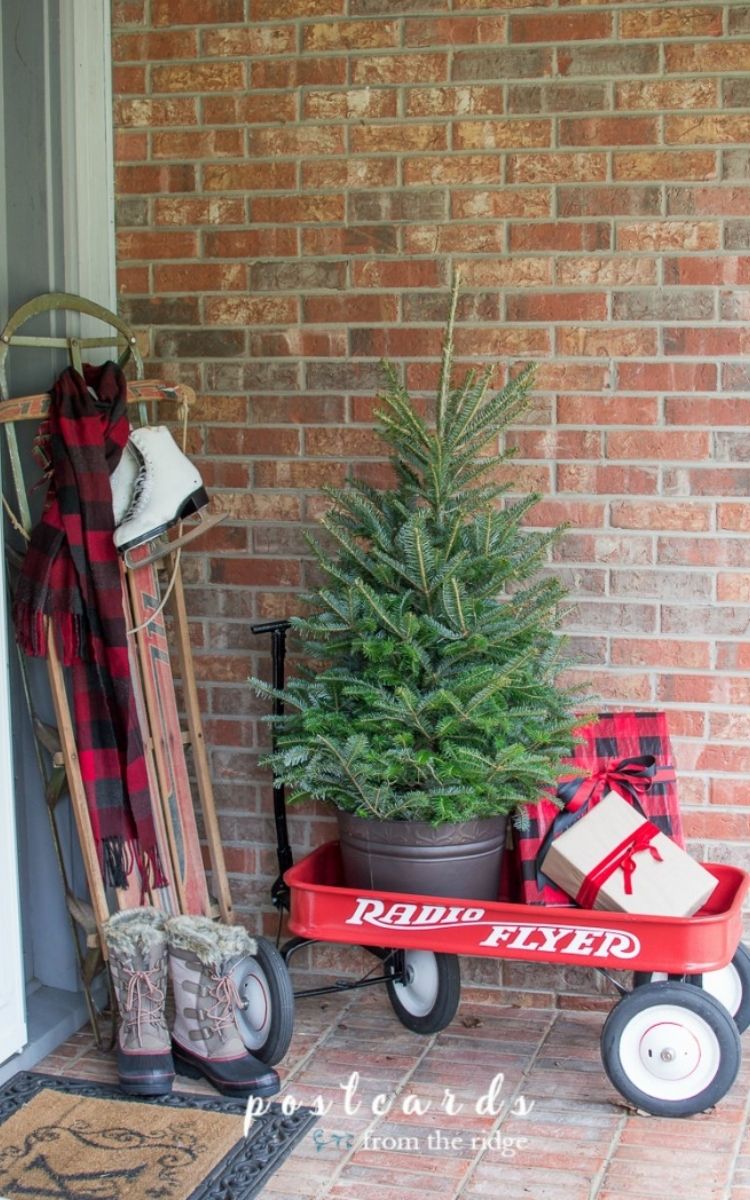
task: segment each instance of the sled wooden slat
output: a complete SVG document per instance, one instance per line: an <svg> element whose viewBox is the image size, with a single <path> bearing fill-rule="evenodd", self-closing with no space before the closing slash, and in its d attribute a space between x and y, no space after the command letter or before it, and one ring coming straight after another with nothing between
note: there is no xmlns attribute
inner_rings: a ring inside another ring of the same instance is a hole
<svg viewBox="0 0 750 1200"><path fill-rule="evenodd" d="M137 404L145 402L163 402L167 401L192 406L195 401L195 393L193 389L183 384L171 385L158 380L128 382L127 400L129 404ZM0 425L13 423L20 420L35 419L41 421L49 414L50 393L40 393L18 398L12 398L0 401Z"/></svg>
<svg viewBox="0 0 750 1200"><path fill-rule="evenodd" d="M211 864L213 884L222 920L226 923L233 922L233 907L225 866L221 836L217 817L205 743L201 722L197 688L193 667L183 583L178 569L171 597L171 610L174 616L177 654L182 681L184 702L188 724L187 742L191 746L198 791Z"/></svg>
<svg viewBox="0 0 750 1200"><path fill-rule="evenodd" d="M171 868L171 855L163 813L160 805L152 803L152 812L158 850L167 882L163 888L153 888L145 881L146 886L142 889L140 879L137 884L132 882L126 894L118 892L119 907L139 907L142 902L141 896L143 891L147 891L152 904L166 913L177 914L181 911L178 893ZM158 776L153 742L148 720L139 665L139 651L136 638L130 635L128 643L131 677L139 725L141 731L148 778L149 792L152 798L159 796ZM121 569L123 602L126 620L130 629L134 627L126 572Z"/></svg>
<svg viewBox="0 0 750 1200"><path fill-rule="evenodd" d="M48 626L48 659L50 687L66 773L68 788L90 895L91 906L99 929L110 913L100 870L99 859L90 821L75 738L73 722L66 691L63 670L57 650L54 633ZM106 959L107 949L102 939L102 955Z"/></svg>
<svg viewBox="0 0 750 1200"><path fill-rule="evenodd" d="M126 569L132 618L138 631L135 635L139 649L140 671L147 720L152 740L158 780L158 790L171 858L171 876L178 896L181 913L209 915L210 907L190 785L185 758L163 613L157 613L160 601L160 589L157 570L153 565ZM139 549L147 556L148 544Z"/></svg>

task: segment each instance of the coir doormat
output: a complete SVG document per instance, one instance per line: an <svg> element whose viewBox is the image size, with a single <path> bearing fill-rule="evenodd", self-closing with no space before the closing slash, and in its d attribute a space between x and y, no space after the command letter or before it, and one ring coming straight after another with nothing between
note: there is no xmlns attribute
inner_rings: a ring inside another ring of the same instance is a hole
<svg viewBox="0 0 750 1200"><path fill-rule="evenodd" d="M24 1071L0 1089L0 1197L9 1200L205 1200L251 1200L316 1119L309 1108L286 1116L276 1104L254 1120L246 1139L243 1135L245 1104L239 1100L178 1093L152 1100L126 1097L112 1086Z"/></svg>

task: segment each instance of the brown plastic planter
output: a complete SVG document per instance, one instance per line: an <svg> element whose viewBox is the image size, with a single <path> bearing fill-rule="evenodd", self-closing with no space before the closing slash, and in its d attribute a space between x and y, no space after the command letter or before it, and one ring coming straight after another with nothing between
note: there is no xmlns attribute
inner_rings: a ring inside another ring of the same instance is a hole
<svg viewBox="0 0 750 1200"><path fill-rule="evenodd" d="M422 822L365 819L348 813L338 812L339 829L345 886L372 890L402 892L471 899L497 900L501 860L505 844L506 816L500 816L437 826Z"/></svg>

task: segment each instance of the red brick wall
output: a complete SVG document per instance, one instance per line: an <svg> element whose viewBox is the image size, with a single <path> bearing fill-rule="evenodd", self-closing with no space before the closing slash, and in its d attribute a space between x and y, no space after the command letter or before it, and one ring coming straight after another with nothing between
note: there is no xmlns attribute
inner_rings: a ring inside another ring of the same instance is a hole
<svg viewBox="0 0 750 1200"><path fill-rule="evenodd" d="M259 704L244 682L250 671L264 669L247 622L294 611L297 591L313 577L301 534L320 512L319 484L342 481L348 468L381 479L369 425L383 354L403 363L411 388L428 391L433 380L450 273L460 267L465 286L457 344L464 361L497 361L497 382L519 361L541 363L533 415L508 439L518 447L518 477L547 496L535 520L573 523L555 564L576 602L567 621L582 667L605 706L666 706L673 728L688 833L700 854L750 865L747 795L750 744L750 434L750 331L750 5L489 0L114 0L119 279L122 313L147 332L151 373L184 378L201 396L192 435L195 455L229 520L189 562L190 603L208 739L237 901L253 925L275 867L268 783L257 767ZM294 843L301 851L323 838L325 818L293 818ZM549 989L553 975L507 967L505 983ZM569 973L556 981L570 1004L591 978ZM496 963L483 963L474 977L493 985L502 979Z"/></svg>

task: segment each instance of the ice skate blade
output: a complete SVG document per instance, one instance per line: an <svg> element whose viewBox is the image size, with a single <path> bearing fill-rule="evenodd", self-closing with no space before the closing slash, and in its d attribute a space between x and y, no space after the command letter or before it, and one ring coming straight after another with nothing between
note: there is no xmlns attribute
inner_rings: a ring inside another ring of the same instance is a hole
<svg viewBox="0 0 750 1200"><path fill-rule="evenodd" d="M200 514L209 505L209 498L204 488L200 487L188 496L174 515L160 524L145 531L129 541L118 546L118 552L122 554L128 551L151 541L187 517Z"/></svg>
<svg viewBox="0 0 750 1200"><path fill-rule="evenodd" d="M129 570L136 570L161 560L200 537L226 518L227 514L222 512L205 514L205 510L201 510L198 523L171 540L167 540L162 536L170 526L165 526L151 533L148 538L121 549L120 553L125 567ZM150 544L155 539L160 539L152 552L144 557L132 558L133 552Z"/></svg>

